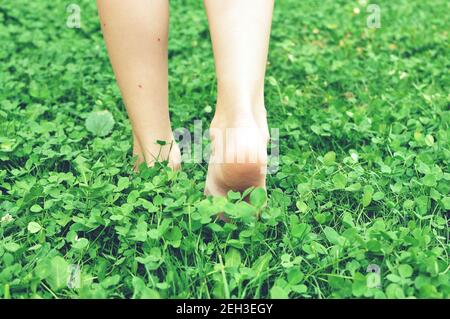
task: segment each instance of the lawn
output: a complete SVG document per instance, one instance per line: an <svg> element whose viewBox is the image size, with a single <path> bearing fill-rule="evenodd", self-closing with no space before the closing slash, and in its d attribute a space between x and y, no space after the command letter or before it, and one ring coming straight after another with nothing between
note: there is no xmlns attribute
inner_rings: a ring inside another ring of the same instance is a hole
<svg viewBox="0 0 450 319"><path fill-rule="evenodd" d="M230 192L227 199L210 199L203 195L207 163L185 163L177 174L162 166L143 168L137 175L132 172L130 125L105 51L94 0L76 0L81 9L81 28L66 27L68 1L2 1L0 3L0 298L446 298L450 298L449 243L450 177L449 45L448 0L377 0L382 19L378 29L368 26L370 2L335 0L280 0L276 1L266 83L266 102L270 127L279 130L279 168L268 177L266 206L264 194L255 189L248 205L239 193ZM170 104L173 127L194 130L194 121L200 120L205 131L213 115L216 91L214 65L206 16L200 0L171 0L170 59ZM215 220L221 210L233 217L231 224Z"/></svg>

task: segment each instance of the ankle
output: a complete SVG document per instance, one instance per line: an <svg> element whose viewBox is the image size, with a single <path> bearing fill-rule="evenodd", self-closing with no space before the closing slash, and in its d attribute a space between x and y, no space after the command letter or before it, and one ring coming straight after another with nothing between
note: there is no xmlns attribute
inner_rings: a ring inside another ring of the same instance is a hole
<svg viewBox="0 0 450 319"><path fill-rule="evenodd" d="M212 120L210 127L212 129L239 128L251 128L259 130L261 135L267 140L269 139L269 130L267 120L267 113L263 102L255 104L226 105L223 103L217 105L216 111Z"/></svg>
<svg viewBox="0 0 450 319"><path fill-rule="evenodd" d="M257 129L258 125L252 111L245 110L241 110L237 112L231 111L219 111L215 113L210 126L211 129L228 129L247 128L251 128L253 127Z"/></svg>

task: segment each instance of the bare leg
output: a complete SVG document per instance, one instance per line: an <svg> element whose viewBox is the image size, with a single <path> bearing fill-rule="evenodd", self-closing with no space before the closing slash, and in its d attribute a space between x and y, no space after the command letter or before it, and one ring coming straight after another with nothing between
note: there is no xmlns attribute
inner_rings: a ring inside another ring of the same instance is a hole
<svg viewBox="0 0 450 319"><path fill-rule="evenodd" d="M168 0L135 0L131 1L115 0L96 0L103 32L112 66L132 125L134 142L133 151L134 155L138 155L140 161L146 161L148 165L153 165L156 161L169 160L169 166L175 169L179 168L181 158L178 146L174 143L168 108L168 37L169 5ZM168 144L162 147L155 142L164 141Z"/></svg>
<svg viewBox="0 0 450 319"><path fill-rule="evenodd" d="M217 196L224 196L228 190L242 191L251 186L265 187L267 160L266 148L269 136L264 101L264 80L267 58L274 0L229 0L225 1L211 0L204 0L209 22L214 52L218 86L218 93L216 110L214 118L211 124L211 135L215 154L219 153L226 154L230 152L237 154L233 162L225 154L223 162L210 163L208 171L205 193ZM248 154L258 154L256 161ZM237 159L240 155L244 155L244 161Z"/></svg>

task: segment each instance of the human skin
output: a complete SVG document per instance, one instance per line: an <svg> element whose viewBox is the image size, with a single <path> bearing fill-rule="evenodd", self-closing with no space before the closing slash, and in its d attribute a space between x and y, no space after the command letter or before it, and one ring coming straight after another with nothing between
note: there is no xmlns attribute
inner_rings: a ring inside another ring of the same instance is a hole
<svg viewBox="0 0 450 319"><path fill-rule="evenodd" d="M132 125L133 135L133 154L138 157L137 165L145 160L148 165L154 165L156 161L168 160L171 167L175 169L179 168L181 159L179 149L174 140L169 116L168 101L168 38L169 16L169 4L167 0L134 0L130 1L116 0L96 0L103 33L111 63ZM161 147L156 141L165 141L166 145Z"/></svg>
<svg viewBox="0 0 450 319"><path fill-rule="evenodd" d="M225 1L211 0L205 0L204 3L208 18L215 59L217 82L217 99L215 115L211 123L211 134L213 147L221 147L224 153L230 150L236 153L236 159L232 161L226 160L219 163L209 163L205 192L208 194L222 196L227 194L227 190L242 191L251 186L260 187L265 187L265 183L267 160L266 148L269 136L264 99L264 85L274 0L229 0ZM243 162L237 159L241 154L248 154ZM215 142L217 135L221 138L220 144ZM250 154L256 154L256 160L252 160ZM230 137L225 141L225 135Z"/></svg>
<svg viewBox="0 0 450 319"><path fill-rule="evenodd" d="M215 60L217 80L217 96L216 109L210 128L213 154L232 154L209 162L205 191L207 195L224 196L229 190L242 191L251 186L265 187L267 156L266 148L269 137L264 100L264 80L266 67L274 0L205 0L204 4L208 18ZM180 151L174 140L169 116L168 99L168 42L169 4L167 0L96 0L103 32L111 63L132 125L133 135L133 154L138 157L138 164L144 161L149 165L154 165L157 161L166 160L173 169L179 169L181 162ZM155 142L159 140L167 144L162 147Z"/></svg>

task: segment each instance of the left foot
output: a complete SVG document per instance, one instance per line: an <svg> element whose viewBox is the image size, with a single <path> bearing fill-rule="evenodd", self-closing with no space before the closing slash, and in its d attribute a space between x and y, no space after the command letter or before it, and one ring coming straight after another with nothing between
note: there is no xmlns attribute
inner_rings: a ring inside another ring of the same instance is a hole
<svg viewBox="0 0 450 319"><path fill-rule="evenodd" d="M179 148L173 137L173 135L166 138L159 140L167 142L165 145L159 145L156 141L153 143L149 143L144 148L142 145L133 133L133 156L137 156L137 159L135 163L133 168L136 173L141 163L146 162L148 166L153 166L157 162L168 161L168 166L175 171L181 169L181 153Z"/></svg>
<svg viewBox="0 0 450 319"><path fill-rule="evenodd" d="M141 164L145 161L143 154L142 149L138 140L134 133L133 134L133 148L132 152L133 158L137 157L136 161L134 162L133 169L134 172L137 172L140 165Z"/></svg>

